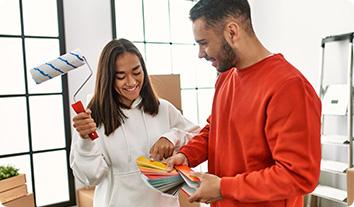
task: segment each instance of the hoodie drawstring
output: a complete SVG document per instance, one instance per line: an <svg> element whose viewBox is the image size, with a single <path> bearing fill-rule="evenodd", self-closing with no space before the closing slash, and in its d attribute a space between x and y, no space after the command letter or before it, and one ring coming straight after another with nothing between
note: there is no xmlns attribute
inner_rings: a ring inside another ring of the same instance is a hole
<svg viewBox="0 0 354 207"><path fill-rule="evenodd" d="M140 108L141 111L144 124L144 126L146 134L146 147L147 151L146 156L149 156L149 152L151 144L151 140L150 135L148 130L147 125L145 114L143 108ZM125 143L127 147L128 155L128 161L131 162L132 160L132 155L131 148L128 142L128 139L126 134L126 130L124 126L124 124L121 125L124 138ZM142 99L143 98L139 97L133 103L131 107L132 108L137 108L140 103Z"/></svg>
<svg viewBox="0 0 354 207"><path fill-rule="evenodd" d="M125 128L123 123L122 126L121 124L123 134L124 140L126 144L128 153L128 162L131 162L132 158L132 155L129 143L128 142L128 141Z"/></svg>
<svg viewBox="0 0 354 207"><path fill-rule="evenodd" d="M142 108L141 112L142 110L142 115L145 129L147 137L146 135L146 144L147 144L146 148L148 151L146 155L149 156L150 147L151 145L150 140L151 140L149 132L147 128L147 124L144 111Z"/></svg>

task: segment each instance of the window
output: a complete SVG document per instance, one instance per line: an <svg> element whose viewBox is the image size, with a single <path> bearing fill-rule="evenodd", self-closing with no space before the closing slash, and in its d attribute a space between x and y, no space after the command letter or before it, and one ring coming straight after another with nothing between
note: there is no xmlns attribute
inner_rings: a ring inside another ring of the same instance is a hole
<svg viewBox="0 0 354 207"><path fill-rule="evenodd" d="M67 80L66 76L48 81L38 85L33 81L29 72L32 68L57 57L65 52L63 25L63 6L61 0L0 0L0 58L0 72L4 75L0 75L0 116L2 120L0 126L1 133L0 140L0 165L13 165L26 175L28 192L34 192L36 206L70 206L75 205L75 194L74 179L69 167L70 133L70 125Z"/></svg>
<svg viewBox="0 0 354 207"><path fill-rule="evenodd" d="M182 108L185 116L194 122L203 126L211 112L211 106L214 90L214 86L217 75L216 70L208 63L204 60L198 59L198 47L194 42L192 30L192 24L189 18L189 11L196 2L185 0L112 0L113 26L113 38L126 38L132 41L139 49L144 56L149 74L180 74L181 82Z"/></svg>
<svg viewBox="0 0 354 207"><path fill-rule="evenodd" d="M112 0L113 28L113 38L126 38L135 43L144 56L149 74L180 74L181 82L182 109L186 117L195 123L203 126L211 112L212 100L214 92L214 86L217 76L216 70L208 63L204 60L198 59L198 46L194 43L194 39L192 31L192 24L189 18L189 11L196 2L189 0ZM206 171L205 165L202 165L203 171Z"/></svg>

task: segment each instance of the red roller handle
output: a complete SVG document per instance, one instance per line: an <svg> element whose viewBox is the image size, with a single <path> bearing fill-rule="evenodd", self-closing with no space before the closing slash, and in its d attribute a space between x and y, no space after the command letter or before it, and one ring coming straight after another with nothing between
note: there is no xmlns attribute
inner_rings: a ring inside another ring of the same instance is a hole
<svg viewBox="0 0 354 207"><path fill-rule="evenodd" d="M83 112L85 112L85 109L81 101L77 101L77 102L71 105L74 110L77 114ZM97 132L96 131L91 133L87 136L89 136L91 140L93 140L97 138L98 138Z"/></svg>

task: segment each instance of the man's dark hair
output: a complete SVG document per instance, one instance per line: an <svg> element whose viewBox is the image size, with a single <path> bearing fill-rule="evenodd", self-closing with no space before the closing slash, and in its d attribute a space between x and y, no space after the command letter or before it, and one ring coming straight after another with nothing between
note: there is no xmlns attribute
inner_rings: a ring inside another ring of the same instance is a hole
<svg viewBox="0 0 354 207"><path fill-rule="evenodd" d="M207 25L213 27L224 26L224 22L226 18L231 17L235 18L246 31L253 33L253 30L251 18L250 6L247 0L199 0L193 7L190 11L190 18L193 22L200 18L204 18Z"/></svg>

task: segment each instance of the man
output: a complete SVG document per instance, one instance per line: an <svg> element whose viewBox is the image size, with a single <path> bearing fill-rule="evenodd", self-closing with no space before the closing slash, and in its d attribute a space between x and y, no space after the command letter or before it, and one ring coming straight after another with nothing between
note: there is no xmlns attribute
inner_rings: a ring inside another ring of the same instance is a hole
<svg viewBox="0 0 354 207"><path fill-rule="evenodd" d="M174 165L185 164L194 167L208 159L208 174L195 173L201 180L201 184L197 191L189 197L190 201L212 203L211 206L236 207L303 207L303 196L313 190L317 184L319 176L321 155L320 136L320 126L321 104L319 99L313 88L301 73L283 58L282 54L273 54L266 49L257 38L252 27L250 8L247 0L201 0L190 10L190 17L193 23L194 38L199 45L199 57L210 61L220 74L216 83L212 111L207 124L200 133L196 136L175 155L168 159L170 170Z"/></svg>

